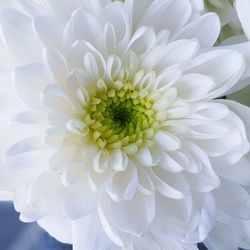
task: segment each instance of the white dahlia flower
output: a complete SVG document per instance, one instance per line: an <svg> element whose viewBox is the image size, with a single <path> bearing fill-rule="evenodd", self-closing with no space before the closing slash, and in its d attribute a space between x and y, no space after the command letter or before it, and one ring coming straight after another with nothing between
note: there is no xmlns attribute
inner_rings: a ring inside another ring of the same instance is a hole
<svg viewBox="0 0 250 250"><path fill-rule="evenodd" d="M131 249L140 250L172 250L197 249L196 243L203 241L213 250L227 250L250 246L249 232L250 206L249 189L242 187L250 184L249 143L250 109L231 101L216 99L222 96L238 83L245 69L245 61L241 54L231 49L212 48L220 32L220 23L218 17L211 13L194 18L191 2L187 0L127 0L123 2L106 0L63 0L31 1L21 0L10 8L2 8L0 15L1 39L1 89L0 109L3 116L0 123L2 162L0 169L0 190L11 192L15 207L24 222L36 221L53 236L63 242L72 244L75 250L89 250Z"/></svg>

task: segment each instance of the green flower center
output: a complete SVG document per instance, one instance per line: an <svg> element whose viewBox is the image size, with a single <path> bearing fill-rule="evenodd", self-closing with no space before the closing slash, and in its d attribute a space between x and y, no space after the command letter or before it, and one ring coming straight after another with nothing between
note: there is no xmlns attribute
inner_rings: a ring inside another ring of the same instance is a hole
<svg viewBox="0 0 250 250"><path fill-rule="evenodd" d="M105 113L104 114L106 117L111 119L117 127L124 127L130 123L133 118L134 114L135 113L133 108L132 107L133 104L132 104L131 100L130 100L122 102L114 103L113 103L107 108Z"/></svg>
<svg viewBox="0 0 250 250"><path fill-rule="evenodd" d="M134 87L129 83L123 83L119 82L111 86L103 88L100 90L97 89L90 99L87 109L87 114L84 118L85 122L88 126L90 139L101 149L108 149L125 148L132 144L138 146L149 143L150 139L154 135L154 130L158 128L159 124L157 120L157 112L154 108L155 99L150 93L150 91Z"/></svg>

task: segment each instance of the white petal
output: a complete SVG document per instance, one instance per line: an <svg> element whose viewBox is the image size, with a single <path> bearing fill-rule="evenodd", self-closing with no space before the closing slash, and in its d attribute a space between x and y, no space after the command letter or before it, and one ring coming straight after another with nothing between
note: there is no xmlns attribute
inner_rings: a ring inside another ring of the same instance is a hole
<svg viewBox="0 0 250 250"><path fill-rule="evenodd" d="M72 120L72 119L68 121L67 122L66 126L69 131L77 135L85 136L88 135L89 131L89 129L84 122L83 122L79 120Z"/></svg>
<svg viewBox="0 0 250 250"><path fill-rule="evenodd" d="M19 0L18 3L20 3L20 4L24 10L32 16L40 16L40 15L45 13L45 12L49 11L49 7L47 3L46 2L42 0L43 1L31 0Z"/></svg>
<svg viewBox="0 0 250 250"><path fill-rule="evenodd" d="M115 2L106 6L101 12L100 16L100 20L102 20L104 24L109 23L113 25L117 42L119 46L124 48L125 44L126 46L129 38L131 34L131 24L130 22L128 13L126 13L126 8L121 8L121 3L117 2Z"/></svg>
<svg viewBox="0 0 250 250"><path fill-rule="evenodd" d="M66 122L71 119L71 115L63 112L56 111L52 110L54 111L50 111L47 116L47 122L48 124L57 128L65 128Z"/></svg>
<svg viewBox="0 0 250 250"><path fill-rule="evenodd" d="M230 181L223 180L219 189L214 190L213 193L216 203L218 210L229 216L228 219L231 219L231 217L235 218L239 218L245 220L249 220L250 216L250 197L243 187ZM226 194L230 193L230 195Z"/></svg>
<svg viewBox="0 0 250 250"><path fill-rule="evenodd" d="M249 141L250 141L250 108L237 102L229 100L217 100L224 105L228 106L228 108L234 112L242 120L245 125L246 135Z"/></svg>
<svg viewBox="0 0 250 250"><path fill-rule="evenodd" d="M114 243L120 247L124 247L124 244L120 236L115 228L111 225L110 224L108 220L105 216L105 214L100 206L98 206L98 212L100 220L105 231L105 232L108 236Z"/></svg>
<svg viewBox="0 0 250 250"><path fill-rule="evenodd" d="M157 191L161 193L163 195L170 198L175 199L181 199L189 192L189 188L186 181L185 180L181 174L174 174L163 169L154 167L152 170L147 171L152 179L153 182Z"/></svg>
<svg viewBox="0 0 250 250"><path fill-rule="evenodd" d="M189 130L188 138L199 139L214 139L223 137L227 135L229 131L229 128L225 127L226 126L222 123L220 124L219 122L218 124L214 123L209 123L205 124L200 124L192 126Z"/></svg>
<svg viewBox="0 0 250 250"><path fill-rule="evenodd" d="M109 23L108 22L105 26L104 31L104 39L106 43L106 46L107 52L110 56L110 54L114 54L116 49L117 43L116 37L115 30L113 25Z"/></svg>
<svg viewBox="0 0 250 250"><path fill-rule="evenodd" d="M66 81L68 70L67 62L66 61L62 54L57 51L58 50L50 49L45 49L43 52L44 61L48 66L50 70L54 77L54 81L59 83L64 84Z"/></svg>
<svg viewBox="0 0 250 250"><path fill-rule="evenodd" d="M76 0L71 0L70 2L66 0L46 0L47 4L49 4L49 7L52 11L53 15L54 15L59 18L59 20L63 22L64 24L70 17L70 16L75 9L82 7L80 1Z"/></svg>
<svg viewBox="0 0 250 250"><path fill-rule="evenodd" d="M199 238L203 241L213 229L215 225L216 221L216 204L212 194L209 193L204 196L204 200L202 204L201 213L201 221L199 227L199 234L200 234Z"/></svg>
<svg viewBox="0 0 250 250"><path fill-rule="evenodd" d="M57 239L59 241L63 243L72 244L72 237L73 239L72 232L72 222L69 218L65 217L62 213L60 215L57 210L57 212L39 220L38 219L38 224L44 229L53 237Z"/></svg>
<svg viewBox="0 0 250 250"><path fill-rule="evenodd" d="M138 161L141 165L141 166L150 167L154 166L157 163L155 163L152 155L149 149L147 148L141 148L136 154L135 156Z"/></svg>
<svg viewBox="0 0 250 250"><path fill-rule="evenodd" d="M161 250L161 249L156 239L149 234L146 234L145 236L138 238L137 237L134 241L133 247L134 245L134 249L153 250L151 249L157 250ZM167 250L170 248L164 248ZM166 246L167 245L163 246L166 247Z"/></svg>
<svg viewBox="0 0 250 250"><path fill-rule="evenodd" d="M31 205L35 208L34 215L34 219L39 219L48 215L54 211L58 210L61 206L64 198L65 193L65 189L61 181L60 176L59 174L55 173L51 173L44 171L44 172L40 174L37 178L32 181L30 188L29 201Z"/></svg>
<svg viewBox="0 0 250 250"><path fill-rule="evenodd" d="M42 91L43 91L47 84L49 84L53 79L49 71L44 65L40 64L30 64L16 69L15 71L14 78L17 90L21 98L29 105L34 108L39 109L44 109L44 106L40 100L40 95Z"/></svg>
<svg viewBox="0 0 250 250"><path fill-rule="evenodd" d="M228 226L223 223L216 223L213 230L212 231L204 242L208 248L209 249L219 250L223 249L232 250L238 249L241 240L239 239L234 231L234 229Z"/></svg>
<svg viewBox="0 0 250 250"><path fill-rule="evenodd" d="M87 170L83 162L80 162L74 161L70 163L69 163L64 170L61 177L62 177L63 184L66 186L71 186L77 184L83 184L83 183L85 184L80 186L83 190L87 184Z"/></svg>
<svg viewBox="0 0 250 250"><path fill-rule="evenodd" d="M240 90L245 87L249 85L250 69L250 44L249 40L248 42L244 40L233 44L230 44L230 46L226 46L223 48L230 49L231 49L239 52L244 58L246 62L246 65L245 70L239 82L235 85L233 87L227 94L233 93L236 91Z"/></svg>
<svg viewBox="0 0 250 250"><path fill-rule="evenodd" d="M208 93L210 91L214 88L215 84L213 80L213 79L210 78L203 75L195 74L185 74L187 75L183 75L176 83L175 86L177 89L178 93L178 97L184 100L189 101L196 101L200 100L205 97Z"/></svg>
<svg viewBox="0 0 250 250"><path fill-rule="evenodd" d="M38 16L34 18L33 22L33 26L36 33L39 38L44 45L45 47L60 50L62 50L63 26L62 28L61 24L56 19L50 16Z"/></svg>
<svg viewBox="0 0 250 250"><path fill-rule="evenodd" d="M83 62L83 66L86 72L90 74L92 76L93 80L98 80L102 77L104 76L105 70L105 63L103 58L101 54L99 53L87 53L84 55Z"/></svg>
<svg viewBox="0 0 250 250"><path fill-rule="evenodd" d="M156 215L153 223L154 227L158 229L160 232L164 232L165 233L169 231L179 231L183 228L184 229L185 228L185 224L191 219L192 208L193 204L192 197L188 196L184 198L179 200L175 200L167 198L159 193L156 193Z"/></svg>
<svg viewBox="0 0 250 250"><path fill-rule="evenodd" d="M143 16L139 24L142 25L140 26L145 25L154 27L156 31L160 31L165 29L169 30L172 34L176 33L177 31L185 25L189 18L191 14L192 9L189 1L183 0L166 1L156 0L151 4Z"/></svg>
<svg viewBox="0 0 250 250"><path fill-rule="evenodd" d="M81 41L77 40L70 48L68 53L67 60L67 62L70 70L71 69L82 68L83 66L83 59L85 54L89 52L93 52L92 47L90 47L88 43L84 41ZM79 72L79 69L78 70Z"/></svg>
<svg viewBox="0 0 250 250"><path fill-rule="evenodd" d="M26 111L18 113L13 117L12 116L12 121L24 124L41 125L39 126L45 125L46 117L46 113L37 111Z"/></svg>
<svg viewBox="0 0 250 250"><path fill-rule="evenodd" d="M220 163L215 165L215 170L218 175L223 177L224 178L238 183L242 185L250 185L250 167L249 169L250 161L250 154L246 155L248 156L242 157L242 158L239 162L233 165Z"/></svg>
<svg viewBox="0 0 250 250"><path fill-rule="evenodd" d="M103 32L100 26L100 24L94 15L86 11L82 10L79 9L74 12L73 13L64 30L64 46L67 47L71 47L75 41L80 40L84 40L89 42L95 46L96 48L100 48L103 42ZM85 29L82 29L82 24L84 23L85 25Z"/></svg>
<svg viewBox="0 0 250 250"><path fill-rule="evenodd" d="M114 80L119 79L119 75L121 70L122 70L122 64L121 59L117 56L112 56L112 55L108 57L107 62L107 68L105 73L107 78L111 81L116 81Z"/></svg>
<svg viewBox="0 0 250 250"><path fill-rule="evenodd" d="M164 182L180 192L185 196L189 193L189 185L187 181L185 179L182 174L178 173L172 173L165 170L159 167L156 167L152 169L156 175L160 179Z"/></svg>
<svg viewBox="0 0 250 250"><path fill-rule="evenodd" d="M69 216L71 220L75 220L82 217L87 215L96 211L98 199L98 195L96 192L86 191L82 189L82 187L79 188L81 189L77 188L74 189L70 192L69 192L65 200L65 210L67 214L67 216Z"/></svg>
<svg viewBox="0 0 250 250"><path fill-rule="evenodd" d="M4 155L4 161L8 166L21 170L27 168L38 168L47 164L52 152L51 149L45 147L45 146L41 137L30 137L20 141L8 148Z"/></svg>
<svg viewBox="0 0 250 250"><path fill-rule="evenodd" d="M169 151L173 151L179 149L181 147L181 143L179 139L173 135L167 132L163 131L159 131L155 136L155 139L157 143L161 146L163 150Z"/></svg>
<svg viewBox="0 0 250 250"><path fill-rule="evenodd" d="M222 105L216 102L198 102L200 103L191 104L190 106L193 112L188 116L188 117L192 119L203 120L220 120L224 118L229 115L229 110L226 105Z"/></svg>
<svg viewBox="0 0 250 250"><path fill-rule="evenodd" d="M221 96L235 85L242 75L244 71L245 67L245 62L242 56L237 52L229 50L220 49L201 54L192 60L188 62L184 69L186 73L197 73L206 75L211 77L214 79L216 86L215 90L212 91L207 95L206 100L209 100Z"/></svg>
<svg viewBox="0 0 250 250"><path fill-rule="evenodd" d="M197 145L198 145L206 151L208 155L214 157L218 157L216 160L229 163L227 164L234 164L238 162L241 158L243 156L249 151L249 143L247 139L244 123L242 121L237 115L232 112L230 112L228 116L222 121L220 126L224 126L228 131L224 137L219 137L212 139L207 140L201 139L195 139Z"/></svg>
<svg viewBox="0 0 250 250"><path fill-rule="evenodd" d="M21 187L25 185L27 183L31 181L34 177L38 175L41 170L41 168L27 168L21 171L16 171L16 169L13 170L12 168L1 166L0 169L0 190L3 191L10 191L12 192L17 190Z"/></svg>
<svg viewBox="0 0 250 250"><path fill-rule="evenodd" d="M98 173L102 173L108 168L109 164L109 153L105 151L101 151L99 150L94 157L93 162L93 169Z"/></svg>
<svg viewBox="0 0 250 250"><path fill-rule="evenodd" d="M88 250L92 249L99 250L119 250L120 248L113 242L109 239L104 230L99 219L97 214L91 214L74 221L73 224L73 246L74 250L80 250L84 249Z"/></svg>
<svg viewBox="0 0 250 250"><path fill-rule="evenodd" d="M219 19L217 15L213 13L208 13L198 18L197 18L192 22L188 25L185 26L175 37L175 39L189 39L196 38L200 41L199 42L201 48L205 48L212 47L215 43L220 33L220 27L221 27Z"/></svg>
<svg viewBox="0 0 250 250"><path fill-rule="evenodd" d="M164 152L162 153L162 157L160 162L158 165L162 168L167 170L171 172L177 173L183 171L188 162L188 164L189 164L187 156L184 154L178 151L170 153L169 151L168 153Z"/></svg>
<svg viewBox="0 0 250 250"><path fill-rule="evenodd" d="M7 8L2 10L0 14L0 18L1 28L5 45L8 47L21 62L30 62L35 60L39 60L41 57L41 45L38 39L37 39L32 31L31 24L31 18L14 9Z"/></svg>
<svg viewBox="0 0 250 250"><path fill-rule="evenodd" d="M190 189L194 191L201 192L209 192L219 187L220 183L220 179L219 178L212 168L210 165L210 167L203 165L201 172L196 174L191 173L186 173L184 174L185 178L190 185Z"/></svg>
<svg viewBox="0 0 250 250"><path fill-rule="evenodd" d="M141 237L148 229L148 227L152 221L155 214L154 206L155 208L154 199L154 195L144 195L139 192L138 191L132 200L126 200L119 202L114 202L110 200L109 204L107 199L104 199L103 203L101 206L106 217L107 217L111 224L121 231L131 234L137 237Z"/></svg>
<svg viewBox="0 0 250 250"><path fill-rule="evenodd" d="M187 117L190 113L190 107L188 103L184 102L175 101L166 111L165 111L167 119L170 120L176 120L178 119Z"/></svg>
<svg viewBox="0 0 250 250"><path fill-rule="evenodd" d="M51 158L49 162L49 166L51 170L56 170L61 168L71 161L76 153L76 147L73 145L67 145L65 146L61 146Z"/></svg>
<svg viewBox="0 0 250 250"><path fill-rule="evenodd" d="M43 140L45 144L52 146L58 146L62 144L65 137L65 129L63 128L60 129L53 127L46 129L46 132L45 130Z"/></svg>
<svg viewBox="0 0 250 250"><path fill-rule="evenodd" d="M126 200L131 200L135 194L137 186L137 171L134 165L129 164L129 165L125 171L121 171L114 174L112 178L106 187L106 190L111 197L114 201L119 202L125 199Z"/></svg>
<svg viewBox="0 0 250 250"><path fill-rule="evenodd" d="M68 114L71 110L71 101L69 98L67 93L66 92L60 85L56 84L48 84L41 94L41 98L45 106L49 108L50 109L54 109L58 111L68 112Z"/></svg>
<svg viewBox="0 0 250 250"><path fill-rule="evenodd" d="M128 159L126 155L119 149L118 149L110 152L110 160L109 158L110 165L114 170L118 171L122 171L126 170L126 169L128 165Z"/></svg>
<svg viewBox="0 0 250 250"><path fill-rule="evenodd" d="M249 16L250 10L250 4L248 0L236 0L235 2L235 6L237 11L238 17L241 23L242 27L244 31L249 40L250 38L250 20Z"/></svg>
<svg viewBox="0 0 250 250"><path fill-rule="evenodd" d="M152 69L160 73L168 67L177 64L182 63L193 57L197 52L199 48L199 44L198 44L197 40L179 40L170 43L163 47L158 47L154 48L147 53L143 56L143 65L148 69Z"/></svg>
<svg viewBox="0 0 250 250"><path fill-rule="evenodd" d="M144 167L137 167L138 179L138 187L137 187L139 191L146 195L150 195L154 193L155 191L155 187L153 182L150 176L143 168Z"/></svg>
<svg viewBox="0 0 250 250"><path fill-rule="evenodd" d="M144 54L149 50L152 48L156 41L154 29L149 27L143 27L145 26L141 27L135 32L130 41L127 48L128 51L131 50L135 52L137 56L143 55Z"/></svg>

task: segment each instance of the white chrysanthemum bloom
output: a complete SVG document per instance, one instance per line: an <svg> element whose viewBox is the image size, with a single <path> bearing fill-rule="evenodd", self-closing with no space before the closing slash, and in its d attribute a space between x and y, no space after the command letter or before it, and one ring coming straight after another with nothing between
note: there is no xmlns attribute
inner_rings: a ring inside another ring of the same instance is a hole
<svg viewBox="0 0 250 250"><path fill-rule="evenodd" d="M228 49L211 49L220 32L220 22L215 14L206 14L193 20L192 4L187 0L128 0L124 2L74 0L20 1L18 9L5 8L0 12L1 35L1 46L5 48L1 56L1 113L7 113L10 123L1 120L1 145L3 150L2 165L0 169L0 190L12 192L16 210L21 213L20 219L27 222L36 221L53 236L63 242L72 243L75 249L97 250L124 249L150 250L197 249L196 243L205 240L212 246L218 246L217 231L230 230L237 224L245 234L244 247L249 243L247 236L247 222L250 218L250 199L246 190L240 185L250 185L250 175L248 158L249 144L243 120L250 110L233 102L215 100L235 86L245 70L245 61L239 53ZM226 232L220 239L220 250L229 249L223 242L227 237ZM238 247L243 241L238 239L234 242ZM6 142L13 144L5 150Z"/></svg>

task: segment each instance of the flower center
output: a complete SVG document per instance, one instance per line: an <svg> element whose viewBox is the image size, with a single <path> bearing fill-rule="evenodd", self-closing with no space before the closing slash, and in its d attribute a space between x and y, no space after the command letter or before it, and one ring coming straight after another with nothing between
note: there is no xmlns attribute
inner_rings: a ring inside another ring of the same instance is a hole
<svg viewBox="0 0 250 250"><path fill-rule="evenodd" d="M97 89L90 99L87 109L87 114L84 119L89 128L89 135L92 141L100 148L110 149L123 148L132 144L138 146L149 143L150 139L159 125L157 118L157 112L154 108L155 101L149 91L144 89L139 89L133 86L129 83L123 83L119 81L107 87L106 84L102 86L101 90Z"/></svg>
<svg viewBox="0 0 250 250"><path fill-rule="evenodd" d="M114 123L119 127L123 127L130 123L131 120L134 115L133 109L132 106L133 105L131 101L130 100L122 102L114 103L112 103L107 109L107 114Z"/></svg>

